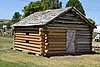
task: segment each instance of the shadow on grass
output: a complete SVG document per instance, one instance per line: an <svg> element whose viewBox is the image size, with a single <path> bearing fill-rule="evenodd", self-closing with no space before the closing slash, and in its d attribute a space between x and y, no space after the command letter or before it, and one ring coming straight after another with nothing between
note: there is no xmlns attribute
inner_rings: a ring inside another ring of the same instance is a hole
<svg viewBox="0 0 100 67"><path fill-rule="evenodd" d="M63 54L59 55L61 54L57 55L58 54L52 55L47 55L44 57L51 58L49 57L54 57L58 56L59 57L64 56L68 57L66 56L70 57L68 56L75 57L81 57L83 55L91 55L100 54L100 51L93 51L89 53L84 53L72 54L68 54L64 55L66 54Z"/></svg>

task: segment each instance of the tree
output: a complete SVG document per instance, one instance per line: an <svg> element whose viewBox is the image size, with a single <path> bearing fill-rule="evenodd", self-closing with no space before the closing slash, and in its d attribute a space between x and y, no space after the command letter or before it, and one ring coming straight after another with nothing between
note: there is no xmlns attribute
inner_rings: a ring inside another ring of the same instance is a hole
<svg viewBox="0 0 100 67"><path fill-rule="evenodd" d="M32 2L27 5L27 7L26 5L22 11L24 12L24 17L25 17L35 12L42 11L49 9L47 4L44 4L46 3L39 1L35 1L37 2Z"/></svg>
<svg viewBox="0 0 100 67"><path fill-rule="evenodd" d="M21 14L19 12L15 12L12 19L12 22L15 23L19 21L20 21ZM11 21L10 22L11 24Z"/></svg>
<svg viewBox="0 0 100 67"><path fill-rule="evenodd" d="M62 2L59 2L59 0L40 0L45 3L49 6L49 9L55 9L62 8Z"/></svg>
<svg viewBox="0 0 100 67"><path fill-rule="evenodd" d="M0 26L3 26L4 24L4 22L0 22Z"/></svg>
<svg viewBox="0 0 100 67"><path fill-rule="evenodd" d="M72 6L79 10L82 14L86 16L85 12L82 6L82 5L79 0L69 0L67 4L66 3L66 7L68 7Z"/></svg>
<svg viewBox="0 0 100 67"><path fill-rule="evenodd" d="M24 12L24 17L25 17L35 12L44 11L50 9L55 9L63 7L62 6L62 2L59 2L59 0L40 0L42 1L30 2L27 6L26 5L22 11Z"/></svg>
<svg viewBox="0 0 100 67"><path fill-rule="evenodd" d="M89 18L88 19L91 23L95 25L95 21L93 19Z"/></svg>

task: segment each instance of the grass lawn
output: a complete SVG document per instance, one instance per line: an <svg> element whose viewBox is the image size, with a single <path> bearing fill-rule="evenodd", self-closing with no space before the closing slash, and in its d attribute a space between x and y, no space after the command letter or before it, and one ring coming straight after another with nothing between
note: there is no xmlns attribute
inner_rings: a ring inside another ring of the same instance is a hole
<svg viewBox="0 0 100 67"><path fill-rule="evenodd" d="M91 55L91 54L76 56L66 56L54 57L48 58L40 56L29 55L18 51L11 50L10 48L12 45L12 39L13 41L12 37L1 37L0 35L0 67L100 67L100 54L95 54Z"/></svg>

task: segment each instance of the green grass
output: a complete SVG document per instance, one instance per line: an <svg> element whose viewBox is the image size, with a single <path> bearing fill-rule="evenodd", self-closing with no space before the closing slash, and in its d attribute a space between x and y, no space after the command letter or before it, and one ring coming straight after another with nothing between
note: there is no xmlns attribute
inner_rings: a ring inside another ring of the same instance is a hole
<svg viewBox="0 0 100 67"><path fill-rule="evenodd" d="M85 55L73 56L64 56L56 57L58 56L54 57L48 58L40 56L28 55L28 54L17 51L11 50L10 48L12 45L13 38L11 37L1 37L0 35L0 67L100 67L100 54L92 54L94 55L89 54Z"/></svg>

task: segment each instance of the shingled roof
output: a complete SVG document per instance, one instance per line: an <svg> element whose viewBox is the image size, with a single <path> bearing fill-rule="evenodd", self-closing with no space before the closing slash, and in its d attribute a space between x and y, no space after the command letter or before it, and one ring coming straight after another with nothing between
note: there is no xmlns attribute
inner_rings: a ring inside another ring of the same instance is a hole
<svg viewBox="0 0 100 67"><path fill-rule="evenodd" d="M68 10L72 8L70 7L66 8L65 10L65 8L61 9L51 10L47 10L43 12L36 12L30 15L19 22L14 24L13 26L27 26L40 25L44 25L48 22L52 20L59 15Z"/></svg>
<svg viewBox="0 0 100 67"><path fill-rule="evenodd" d="M71 9L73 9L73 7L68 7L66 8L57 9L51 10L47 10L43 12L36 12L32 14L20 21L12 25L13 26L29 26L40 25L44 25L51 21L57 17L70 10ZM78 10L74 8L81 16L82 14L83 18L87 19L85 17L86 16L84 16L83 15L83 14L78 11ZM96 27L90 23L92 22L90 22L87 20L90 24L91 25L94 27Z"/></svg>

